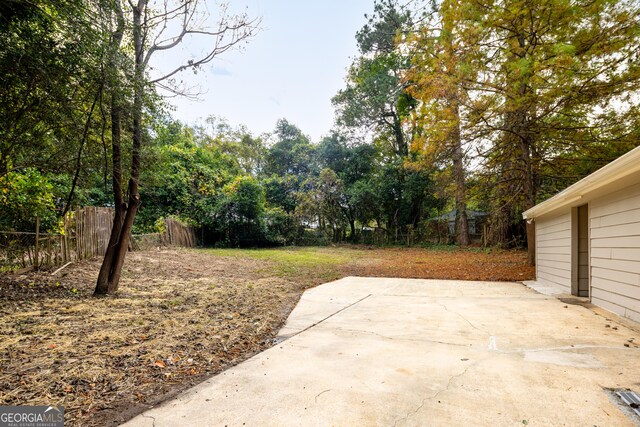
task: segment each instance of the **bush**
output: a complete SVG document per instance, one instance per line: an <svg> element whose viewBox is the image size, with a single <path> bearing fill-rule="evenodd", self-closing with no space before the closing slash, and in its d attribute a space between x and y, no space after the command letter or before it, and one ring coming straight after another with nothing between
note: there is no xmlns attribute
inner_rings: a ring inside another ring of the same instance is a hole
<svg viewBox="0 0 640 427"><path fill-rule="evenodd" d="M292 245L297 244L298 240L302 238L304 234L304 227L299 225L296 217L292 214L287 213L280 207L268 209L265 213L264 228L265 226L265 237L269 243L279 245Z"/></svg>
<svg viewBox="0 0 640 427"><path fill-rule="evenodd" d="M0 178L0 229L19 231L35 231L36 216L40 216L41 230L46 231L53 230L58 224L54 203L53 184L36 169L30 168L21 172L11 172Z"/></svg>

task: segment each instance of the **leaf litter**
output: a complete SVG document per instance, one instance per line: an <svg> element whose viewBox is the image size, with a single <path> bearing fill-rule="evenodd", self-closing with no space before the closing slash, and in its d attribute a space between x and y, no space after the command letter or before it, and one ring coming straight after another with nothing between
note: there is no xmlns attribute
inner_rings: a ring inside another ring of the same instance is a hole
<svg viewBox="0 0 640 427"><path fill-rule="evenodd" d="M117 425L147 408L268 348L304 290L320 283L351 275L486 280L525 280L533 277L533 269L526 266L526 254L515 251L438 251L419 249L363 249L359 247L313 248L321 256L336 256L337 263L306 263L289 267L268 259L258 259L248 256L218 256L203 250L166 249L128 254L118 294L114 297L95 298L91 297L101 260L82 261L67 267L61 275L53 276L48 272L0 275L0 405L61 405L65 407L65 423L69 426Z"/></svg>

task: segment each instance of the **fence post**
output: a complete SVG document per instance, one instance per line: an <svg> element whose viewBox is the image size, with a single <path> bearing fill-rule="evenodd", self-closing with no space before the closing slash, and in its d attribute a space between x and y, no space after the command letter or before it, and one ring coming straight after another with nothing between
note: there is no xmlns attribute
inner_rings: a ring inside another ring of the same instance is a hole
<svg viewBox="0 0 640 427"><path fill-rule="evenodd" d="M37 270L39 269L39 246L40 224L40 220L39 216L36 216L36 227L35 244L34 265L34 269Z"/></svg>
<svg viewBox="0 0 640 427"><path fill-rule="evenodd" d="M49 236L47 236L46 241L47 242L46 249L46 265L52 265L52 256L51 237Z"/></svg>
<svg viewBox="0 0 640 427"><path fill-rule="evenodd" d="M64 232L63 241L63 249L64 247L63 253L64 263L66 263L70 261L69 245L68 230L68 221L69 213L67 213L64 218L64 224L63 228Z"/></svg>

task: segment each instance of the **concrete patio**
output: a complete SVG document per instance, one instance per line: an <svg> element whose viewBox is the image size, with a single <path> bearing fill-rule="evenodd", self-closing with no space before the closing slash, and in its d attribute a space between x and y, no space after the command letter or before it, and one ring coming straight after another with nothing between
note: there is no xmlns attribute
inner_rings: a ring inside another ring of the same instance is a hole
<svg viewBox="0 0 640 427"><path fill-rule="evenodd" d="M640 419L618 403L610 389L640 389L640 327L602 310L561 301L554 296L543 295L518 283L362 278L345 278L307 291L281 331L277 345L129 421L125 426L330 426L519 425L540 426L565 425L612 426L639 425Z"/></svg>

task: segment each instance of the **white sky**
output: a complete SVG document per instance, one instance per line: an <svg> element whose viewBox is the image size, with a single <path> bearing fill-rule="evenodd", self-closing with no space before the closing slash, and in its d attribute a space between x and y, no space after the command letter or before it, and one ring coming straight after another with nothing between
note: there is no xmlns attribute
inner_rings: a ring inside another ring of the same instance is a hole
<svg viewBox="0 0 640 427"><path fill-rule="evenodd" d="M225 117L233 126L244 124L255 135L273 131L278 118L285 118L296 125L316 142L329 132L334 122L334 111L329 100L343 87L347 68L357 54L355 34L366 22L363 14L373 12L373 0L231 0L233 7L247 6L250 16L261 16L263 30L245 46L242 52L235 51L226 53L206 66L205 70L195 75L189 71L182 73L186 83L200 85L202 93L198 102L183 98L175 98L169 101L177 108L172 114L174 118L193 124L201 122L210 115ZM187 59L190 53L188 46L185 50L173 50L168 57L157 56L153 65L163 69L179 55ZM213 2L208 2L214 12Z"/></svg>

